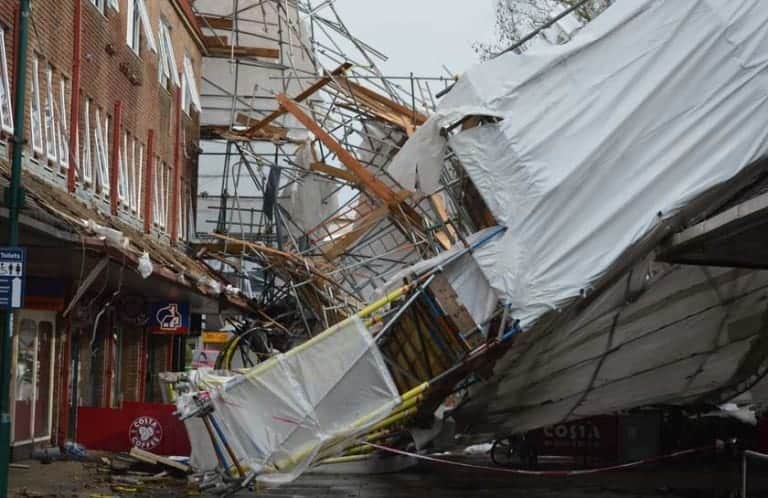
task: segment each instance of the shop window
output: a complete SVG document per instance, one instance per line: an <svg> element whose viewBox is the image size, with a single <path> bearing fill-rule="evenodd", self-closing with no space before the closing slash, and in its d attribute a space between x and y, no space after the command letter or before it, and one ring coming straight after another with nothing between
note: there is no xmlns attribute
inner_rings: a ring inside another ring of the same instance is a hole
<svg viewBox="0 0 768 498"><path fill-rule="evenodd" d="M14 132L9 79L8 74L8 68L5 43L5 31L0 28L0 119L0 125L5 132L12 133Z"/></svg>
<svg viewBox="0 0 768 498"><path fill-rule="evenodd" d="M45 145L46 155L49 160L54 163L58 162L57 131L54 109L53 71L53 67L49 64L46 69L46 86L45 105L43 110L45 134Z"/></svg>
<svg viewBox="0 0 768 498"><path fill-rule="evenodd" d="M69 130L68 132L69 117L66 104L67 100L66 92L67 84L67 80L63 77L59 83L58 108L56 113L59 118L57 122L58 127L59 159L59 163L62 169L68 169L69 165Z"/></svg>
<svg viewBox="0 0 768 498"><path fill-rule="evenodd" d="M14 339L16 348L13 377L13 443L18 444L50 438L51 432L53 381L54 341L53 322L46 319L34 319L27 317L22 317L19 322L19 327Z"/></svg>
<svg viewBox="0 0 768 498"><path fill-rule="evenodd" d="M32 143L33 151L39 154L43 154L42 117L40 103L39 67L40 63L39 57L35 56L33 60L32 69L32 81L31 104L30 122Z"/></svg>

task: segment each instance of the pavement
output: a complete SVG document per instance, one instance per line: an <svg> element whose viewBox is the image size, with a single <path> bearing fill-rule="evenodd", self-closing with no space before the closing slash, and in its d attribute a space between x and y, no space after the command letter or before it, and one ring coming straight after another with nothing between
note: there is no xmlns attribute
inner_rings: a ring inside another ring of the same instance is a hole
<svg viewBox="0 0 768 498"><path fill-rule="evenodd" d="M536 477L516 476L430 464L394 474L380 475L304 475L293 483L277 488L261 488L255 493L240 493L236 496L258 496L264 498L313 497L356 498L424 498L435 497L458 498L464 497L511 498L643 498L679 497L686 498L734 498L738 496L739 470L736 461L697 463L674 467L660 467L571 478ZM94 498L126 496L155 498L193 496L198 492L188 489L183 479L168 479L151 483L139 488L117 487L96 463L63 461L44 465L35 461L28 461L29 469L12 469L10 479L11 497L83 497ZM750 473L750 497L768 497L768 475L763 468ZM491 465L486 456L474 457L473 463Z"/></svg>

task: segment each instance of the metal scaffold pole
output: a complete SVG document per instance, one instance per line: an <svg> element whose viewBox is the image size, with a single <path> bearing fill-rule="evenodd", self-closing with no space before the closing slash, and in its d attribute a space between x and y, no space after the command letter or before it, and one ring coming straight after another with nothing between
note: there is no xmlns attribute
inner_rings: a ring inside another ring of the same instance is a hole
<svg viewBox="0 0 768 498"><path fill-rule="evenodd" d="M18 46L16 50L14 110L15 111L13 145L10 185L6 195L7 204L9 209L9 222L8 246L16 246L19 241L18 216L21 205L21 168L24 139L24 129L26 70L26 58L28 39L28 27L30 12L30 0L21 0L18 33ZM6 497L8 493L8 473L10 458L10 434L11 430L10 407L10 381L12 312L8 310L3 313L3 328L0 337L0 497Z"/></svg>

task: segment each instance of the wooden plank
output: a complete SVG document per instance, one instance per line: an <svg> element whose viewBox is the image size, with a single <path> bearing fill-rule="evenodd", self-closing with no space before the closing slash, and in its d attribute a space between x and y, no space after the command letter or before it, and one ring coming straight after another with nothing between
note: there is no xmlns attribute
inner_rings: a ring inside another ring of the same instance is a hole
<svg viewBox="0 0 768 498"><path fill-rule="evenodd" d="M327 249L323 249L323 253L328 260L331 261L337 258L342 254L370 229L389 214L389 210L388 206L383 206L372 211L366 215L360 220L356 222L356 226L349 232L336 239L331 247Z"/></svg>
<svg viewBox="0 0 768 498"><path fill-rule="evenodd" d="M278 49L262 47L250 47L222 45L217 45L208 46L209 56L214 57L228 58L233 56L236 58L249 58L258 57L274 59L279 59L280 53Z"/></svg>
<svg viewBox="0 0 768 498"><path fill-rule="evenodd" d="M201 28L209 28L225 30L232 30L233 26L232 18L228 17L216 17L212 16L198 15L196 19Z"/></svg>
<svg viewBox="0 0 768 498"><path fill-rule="evenodd" d="M433 294L436 301L456 328L458 332L466 332L476 327L474 320L464 305L458 299L458 297L445 275L439 274L431 282L429 289ZM458 338L462 344L465 342L462 338Z"/></svg>
<svg viewBox="0 0 768 498"><path fill-rule="evenodd" d="M348 92L352 92L358 96L362 96L385 107L393 112L402 116L415 125L421 125L428 119L427 116L411 108L405 106L385 96L354 82L343 76L339 76L334 78L339 88Z"/></svg>
<svg viewBox="0 0 768 498"><path fill-rule="evenodd" d="M324 163L320 162L315 162L310 165L311 170L323 173L331 177L347 181L351 183L357 183L357 179L354 174L348 171L328 165Z"/></svg>
<svg viewBox="0 0 768 498"><path fill-rule="evenodd" d="M188 474L192 469L188 466L176 461L141 449L134 446L130 451L130 455L138 460L152 464L161 464L181 471Z"/></svg>
<svg viewBox="0 0 768 498"><path fill-rule="evenodd" d="M228 41L228 37L223 35L222 36L216 35L211 36L203 36L203 41L206 47L225 47L229 45Z"/></svg>
<svg viewBox="0 0 768 498"><path fill-rule="evenodd" d="M331 81L331 76L343 74L353 65L349 63L343 63L329 74L321 78L315 82L292 99L296 102L302 102L321 89ZM248 132L253 133L259 130L279 117L285 114L286 110L279 108L251 127L250 131Z"/></svg>
<svg viewBox="0 0 768 498"><path fill-rule="evenodd" d="M389 205L396 205L401 201L396 194L386 185L379 180L369 171L349 152L345 149L327 132L307 114L293 101L283 94L279 94L276 98L282 107L291 114L333 152L338 158L359 180L364 187L377 198Z"/></svg>

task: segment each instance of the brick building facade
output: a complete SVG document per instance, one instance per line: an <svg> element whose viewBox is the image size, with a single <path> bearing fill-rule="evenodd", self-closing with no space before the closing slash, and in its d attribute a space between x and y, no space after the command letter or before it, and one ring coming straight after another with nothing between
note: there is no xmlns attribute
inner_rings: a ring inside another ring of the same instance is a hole
<svg viewBox="0 0 768 498"><path fill-rule="evenodd" d="M185 302L190 315L215 314L228 307L246 307L235 295L225 295L216 275L185 253L196 190L202 55L206 50L188 0L37 0L32 3L27 56L25 131L23 174L26 201L21 218L21 244L27 249L28 275L24 308L15 312L11 387L14 455L23 455L32 444L59 443L77 437L78 406L118 408L125 402L160 401L156 373L183 366L184 340L178 336L149 333L151 303L172 301ZM0 166L1 180L7 183L14 125L12 121L19 1L0 0ZM6 227L7 213L0 213L0 230Z"/></svg>

